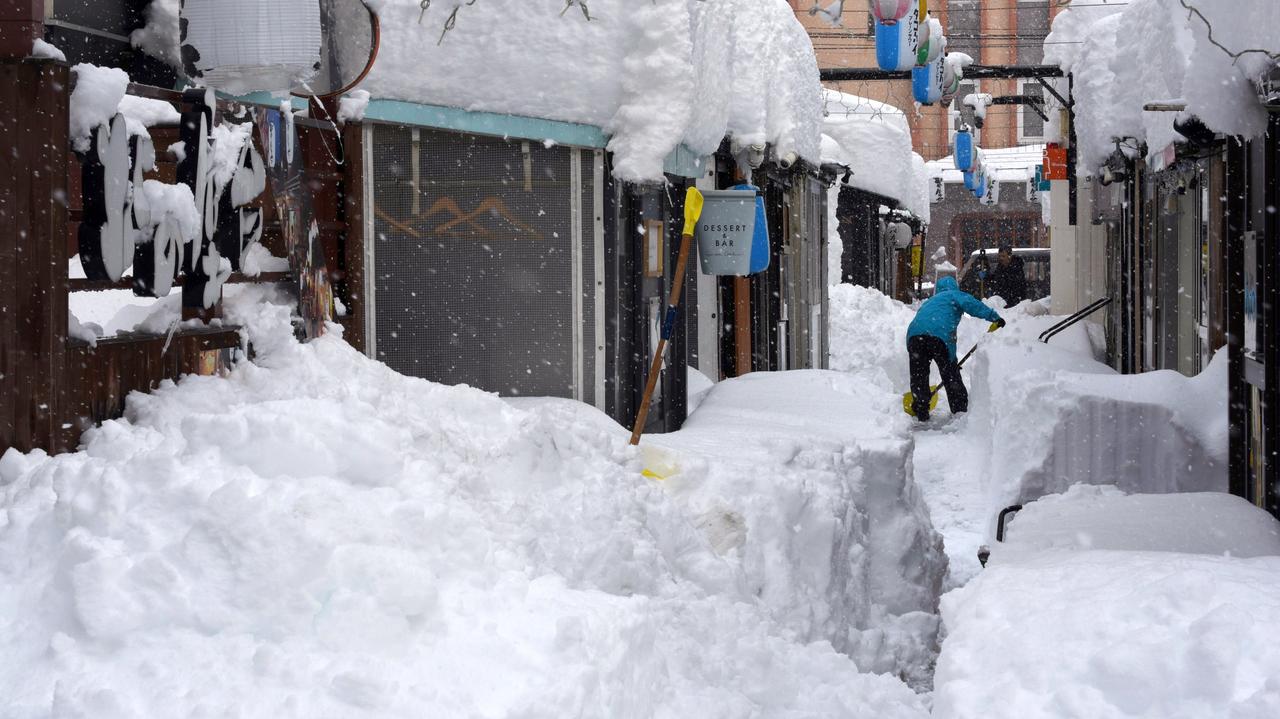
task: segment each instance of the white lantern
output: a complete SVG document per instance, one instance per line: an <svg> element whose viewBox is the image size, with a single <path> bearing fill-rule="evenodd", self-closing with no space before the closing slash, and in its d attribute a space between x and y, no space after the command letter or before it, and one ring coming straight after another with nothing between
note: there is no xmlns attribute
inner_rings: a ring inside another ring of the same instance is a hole
<svg viewBox="0 0 1280 719"><path fill-rule="evenodd" d="M868 0L869 10L874 18L885 25L892 25L907 15L913 4L912 0Z"/></svg>
<svg viewBox="0 0 1280 719"><path fill-rule="evenodd" d="M885 243L898 249L904 249L910 245L913 238L912 230L910 225L904 222L889 222L885 227Z"/></svg>
<svg viewBox="0 0 1280 719"><path fill-rule="evenodd" d="M181 11L183 33L181 50L186 74L202 84L237 94L259 91L288 91L313 77L319 67L322 36L319 0L184 0Z"/></svg>

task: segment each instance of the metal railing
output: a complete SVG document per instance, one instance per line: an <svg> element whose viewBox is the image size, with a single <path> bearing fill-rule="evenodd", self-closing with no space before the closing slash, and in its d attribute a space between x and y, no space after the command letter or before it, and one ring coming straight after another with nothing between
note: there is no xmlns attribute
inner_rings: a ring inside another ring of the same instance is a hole
<svg viewBox="0 0 1280 719"><path fill-rule="evenodd" d="M1112 302L1112 297L1104 297L1094 301L1050 327L1040 334L1038 340L1047 344L1049 339L1075 324L1090 314Z"/></svg>

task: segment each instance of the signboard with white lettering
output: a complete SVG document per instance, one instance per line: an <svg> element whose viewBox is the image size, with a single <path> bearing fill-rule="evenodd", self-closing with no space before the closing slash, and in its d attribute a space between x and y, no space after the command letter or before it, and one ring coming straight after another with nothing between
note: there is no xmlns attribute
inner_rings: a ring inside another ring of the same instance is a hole
<svg viewBox="0 0 1280 719"><path fill-rule="evenodd" d="M756 192L752 190L703 191L704 205L696 230L701 268L704 274L715 275L750 275L753 242L756 218Z"/></svg>

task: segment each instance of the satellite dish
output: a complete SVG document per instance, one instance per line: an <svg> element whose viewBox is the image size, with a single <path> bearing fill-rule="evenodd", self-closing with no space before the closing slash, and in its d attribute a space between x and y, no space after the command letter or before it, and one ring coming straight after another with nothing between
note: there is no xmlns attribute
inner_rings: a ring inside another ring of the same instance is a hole
<svg viewBox="0 0 1280 719"><path fill-rule="evenodd" d="M380 39L379 21L375 12L362 0L319 0L322 37L319 68L313 77L291 91L295 96L327 98L340 95L356 87L369 73L377 56Z"/></svg>

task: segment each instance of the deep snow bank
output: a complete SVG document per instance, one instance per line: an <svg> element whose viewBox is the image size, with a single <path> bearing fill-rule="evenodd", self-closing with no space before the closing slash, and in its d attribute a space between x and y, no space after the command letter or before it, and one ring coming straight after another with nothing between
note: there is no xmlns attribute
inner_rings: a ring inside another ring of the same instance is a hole
<svg viewBox="0 0 1280 719"><path fill-rule="evenodd" d="M446 387L394 374L331 335L304 346L292 340L287 307L229 300L232 319L249 323L258 359L223 378L191 377L130 398L126 417L86 433L82 451L55 457L8 452L0 462L0 686L8 716L374 716L668 717L815 716L922 717L921 700L897 679L858 673L854 663L781 611L828 591L799 568L793 573L784 543L810 536L762 519L778 505L804 516L805 487L820 495L826 481L806 481L805 463L832 458L800 451L759 496L738 492L733 498L756 518L736 555L679 497L680 492L640 477L640 463L620 427L584 405L560 402L525 410L466 387ZM833 550L819 545L802 547L831 558Z"/></svg>
<svg viewBox="0 0 1280 719"><path fill-rule="evenodd" d="M949 423L945 392L933 421L915 432L913 472L930 505L932 522L946 538L952 585L960 584L979 570L975 552L981 544L989 543L1000 508L1064 490L1074 483L1110 484L1132 492L1225 491L1226 415L1225 356L1217 358L1199 377L1188 378L1169 371L1121 376L1099 361L1102 346L1088 322L1077 324L1044 345L1035 337L1060 318L1041 313L1042 306L1027 301L1013 308L1002 308L995 305L1010 324L995 334L986 333L987 324L968 317L960 323L958 342L961 352L978 343L979 349L963 368L970 395L970 413ZM905 334L915 309L868 288L840 285L831 287L831 367L898 394L909 389Z"/></svg>
<svg viewBox="0 0 1280 719"><path fill-rule="evenodd" d="M1158 551L1222 555L1243 558L1280 555L1280 522L1240 497L1220 492L1198 492L1159 494L1129 494L1110 486L1076 485L1063 493L1045 496L1025 506L1008 521L1006 541L992 547L991 566L1018 561L1036 553L1058 549L1134 551Z"/></svg>
<svg viewBox="0 0 1280 719"><path fill-rule="evenodd" d="M991 441L988 494L989 505L994 509L1063 491L1075 483L1108 484L1133 492L1226 491L1227 428L1226 355L1221 352L1199 376L1188 378L1171 370L1119 376L1104 365L1080 361L1051 346L1001 338L974 361L972 391L977 398L968 430L981 433Z"/></svg>
<svg viewBox="0 0 1280 719"><path fill-rule="evenodd" d="M911 473L907 418L896 408L893 394L838 372L811 370L777 373L755 373L716 384L680 432L644 439L647 443L671 449L680 458L681 472L665 483L718 538L712 540L743 566L750 593L760 597L780 624L802 641L827 640L867 670L898 674L918 686L926 684L935 649L937 601L947 561Z"/></svg>
<svg viewBox="0 0 1280 719"><path fill-rule="evenodd" d="M948 631L935 677L934 716L948 719L1054 717L1268 718L1280 715L1280 649L1273 640L1280 628L1280 545L1280 523L1241 499L1221 494L1125 495L1113 489L1079 486L1063 495L1048 496L1026 507L1011 523L1007 547L996 548L989 566L976 580L942 598L943 618Z"/></svg>

